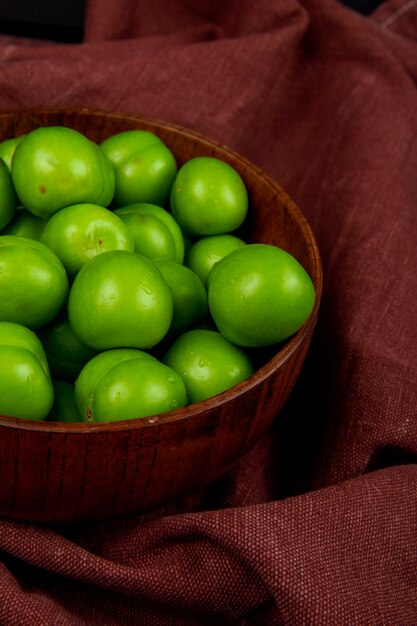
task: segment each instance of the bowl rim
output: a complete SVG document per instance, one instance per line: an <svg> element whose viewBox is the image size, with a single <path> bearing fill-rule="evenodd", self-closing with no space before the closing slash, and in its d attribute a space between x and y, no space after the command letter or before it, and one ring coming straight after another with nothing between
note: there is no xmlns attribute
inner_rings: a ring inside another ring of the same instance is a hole
<svg viewBox="0 0 417 626"><path fill-rule="evenodd" d="M323 273L319 248L313 231L303 212L278 182L249 159L221 142L195 130L176 123L138 114L127 114L117 111L84 107L68 107L54 106L22 107L0 110L0 120L15 115L33 114L37 115L60 114L93 116L98 118L103 116L133 123L142 123L172 131L185 137L191 137L206 146L224 152L250 170L278 195L281 197L302 228L306 237L312 264L312 278L316 295L314 305L309 317L300 329L283 343L281 348L277 343L277 352L248 378L228 389L210 398L164 413L146 417L98 423L70 422L59 422L13 417L0 415L0 427L9 427L20 430L74 434L102 433L142 429L185 420L194 417L228 403L270 377L280 367L284 364L297 349L315 325L320 305L323 286Z"/></svg>

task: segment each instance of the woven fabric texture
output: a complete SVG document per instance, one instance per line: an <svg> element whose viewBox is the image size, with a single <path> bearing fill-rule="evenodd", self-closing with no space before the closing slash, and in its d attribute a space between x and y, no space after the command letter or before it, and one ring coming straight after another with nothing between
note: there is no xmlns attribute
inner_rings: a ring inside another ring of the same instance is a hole
<svg viewBox="0 0 417 626"><path fill-rule="evenodd" d="M312 626L416 626L417 618L417 5L415 0L388 0L366 18L332 0L223 0L153 0L88 0L83 44L66 44L0 36L0 109L44 105L82 106L160 118L202 132L237 150L279 181L303 210L317 237L324 268L324 296L313 343L300 378L274 427L232 471L204 490L163 509L117 521L57 528L0 519L0 626L120 626L140 624L176 626L218 624Z"/></svg>

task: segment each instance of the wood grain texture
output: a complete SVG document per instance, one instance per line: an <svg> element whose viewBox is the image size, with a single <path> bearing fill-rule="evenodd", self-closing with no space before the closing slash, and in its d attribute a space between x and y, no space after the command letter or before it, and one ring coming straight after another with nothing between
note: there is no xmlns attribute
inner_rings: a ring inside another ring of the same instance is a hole
<svg viewBox="0 0 417 626"><path fill-rule="evenodd" d="M154 132L173 150L179 165L191 157L205 155L220 158L235 167L243 177L249 192L250 214L244 235L249 241L270 243L280 246L295 256L312 277L316 291L315 307L309 319L293 337L272 351L266 349L260 367L252 377L214 398L159 416L99 425L38 422L0 416L0 515L20 520L48 523L109 519L157 507L199 489L228 471L242 455L252 448L277 417L297 378L307 353L318 314L322 285L322 274L319 253L314 236L304 216L280 186L255 166L223 145L177 126L159 121L97 111L60 109L23 110L0 113L0 140L27 132L39 126L62 125L77 129L98 143L118 131L140 128Z"/></svg>

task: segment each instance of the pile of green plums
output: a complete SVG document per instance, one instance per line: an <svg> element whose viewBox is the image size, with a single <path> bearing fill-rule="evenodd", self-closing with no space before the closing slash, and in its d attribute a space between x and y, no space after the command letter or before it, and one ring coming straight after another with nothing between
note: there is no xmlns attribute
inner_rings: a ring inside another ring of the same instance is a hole
<svg viewBox="0 0 417 626"><path fill-rule="evenodd" d="M249 196L240 174L226 162L207 156L191 158L179 167L172 152L158 136L142 129L115 133L98 145L76 130L61 126L46 126L0 141L0 414L36 420L103 422L153 416L212 397L250 377L254 371L252 350L281 343L303 325L313 309L315 294L311 278L291 254L274 245L247 242L236 234L247 217Z"/></svg>

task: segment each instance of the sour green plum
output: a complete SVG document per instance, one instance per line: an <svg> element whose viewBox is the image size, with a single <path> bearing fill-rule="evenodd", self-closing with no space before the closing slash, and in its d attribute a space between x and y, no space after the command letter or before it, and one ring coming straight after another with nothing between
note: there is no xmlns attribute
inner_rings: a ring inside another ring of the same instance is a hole
<svg viewBox="0 0 417 626"><path fill-rule="evenodd" d="M208 311L207 292L199 277L189 268L173 261L165 260L155 260L154 263L161 272L172 291L173 305L173 316L168 335L172 338L182 333L206 318Z"/></svg>
<svg viewBox="0 0 417 626"><path fill-rule="evenodd" d="M76 130L60 126L49 126L35 129L25 135L16 147L11 164L11 174L16 193L23 206L39 217L44 218L49 217L65 206L82 203L90 203L108 206L112 199L114 191L114 171L111 164L96 144Z"/></svg>
<svg viewBox="0 0 417 626"><path fill-rule="evenodd" d="M173 311L172 293L161 273L150 260L136 253L124 251L109 251L97 256L84 265L77 274L71 288L68 304L69 322L82 343L94 349L101 350L124 347L143 349L151 348L165 336L171 323Z"/></svg>
<svg viewBox="0 0 417 626"><path fill-rule="evenodd" d="M0 142L0 157L5 163L9 170L11 170L11 163L14 152L18 144L23 137L23 135L7 139Z"/></svg>
<svg viewBox="0 0 417 626"><path fill-rule="evenodd" d="M234 235L227 234L203 237L197 240L191 247L187 255L185 263L194 273L198 275L205 286L207 283L207 278L214 265L232 251L246 245L242 239Z"/></svg>
<svg viewBox="0 0 417 626"><path fill-rule="evenodd" d="M2 235L0 239L0 292L2 296L0 300L0 321L8 321L18 323L33 329L39 328L52 320L62 308L68 294L69 286L67 274L60 260L49 248L40 242L32 239L10 235Z"/></svg>
<svg viewBox="0 0 417 626"><path fill-rule="evenodd" d="M46 355L52 376L56 379L61 379L65 381L74 382L84 365L98 353L82 343L72 328L67 317L65 311L53 319L50 323L39 330L38 334Z"/></svg>
<svg viewBox="0 0 417 626"><path fill-rule="evenodd" d="M213 235L231 232L237 229L244 221L248 210L248 196L245 184L237 171L227 163L212 157L198 157L187 160L180 168L173 183L170 196L170 203L172 214L184 232L192 236Z"/></svg>
<svg viewBox="0 0 417 626"><path fill-rule="evenodd" d="M161 258L170 258L179 263L183 263L185 242L182 230L169 212L160 206L148 203L139 203L123 207L115 210L115 212L120 218L124 220L130 229L135 239L135 247L136 245L136 236L138 233L138 245L140 241L141 218L150 217L156 219L160 224L159 228L164 225L172 240L174 251L172 255L172 245L170 240L167 244L167 249ZM140 252L139 247L135 250ZM163 237L166 238L166 232Z"/></svg>
<svg viewBox="0 0 417 626"><path fill-rule="evenodd" d="M172 183L177 171L176 161L172 152L158 136L151 132L143 130L129 130L112 135L100 144L102 150L113 164L115 171L115 184L114 203L120 207L136 203L152 203L163 206L168 199Z"/></svg>
<svg viewBox="0 0 417 626"><path fill-rule="evenodd" d="M0 322L0 414L15 417L36 420L42 420L46 418L52 406L54 396L52 383L46 358L41 343L34 332L22 325L8 322Z"/></svg>
<svg viewBox="0 0 417 626"><path fill-rule="evenodd" d="M231 343L218 332L214 330L204 329L194 329L186 332L176 339L171 347L161 360L179 374L183 380L187 391L189 402L193 403L207 399L230 388L248 378L253 372L253 367L250 358L243 349Z"/></svg>
<svg viewBox="0 0 417 626"><path fill-rule="evenodd" d="M17 208L17 200L10 174L5 162L0 158L0 230L2 229L10 223L14 216Z"/></svg>
<svg viewBox="0 0 417 626"><path fill-rule="evenodd" d="M47 220L36 216L23 207L18 207L18 208L11 222L2 230L1 235L12 235L39 240L43 229Z"/></svg>
<svg viewBox="0 0 417 626"><path fill-rule="evenodd" d="M111 211L104 207L95 204L83 203L63 208L48 219L41 233L40 240L52 250L60 259L69 275L74 276L86 262L98 255L111 250L121 250L134 251L133 237L125 223Z"/></svg>
<svg viewBox="0 0 417 626"><path fill-rule="evenodd" d="M288 338L300 328L311 313L315 299L315 290L309 275L293 256L281 248L268 244L257 243L248 245L232 252L214 266L208 277L208 297L210 313L219 331L232 342L238 345L250 347L261 347L275 344Z"/></svg>
<svg viewBox="0 0 417 626"><path fill-rule="evenodd" d="M76 422L81 422L81 420L75 400L75 389L74 385L68 382L57 379L52 379L54 394L54 401L50 412L47 417L48 421L54 421L68 423Z"/></svg>
<svg viewBox="0 0 417 626"><path fill-rule="evenodd" d="M187 404L187 396L185 386L181 378L173 370L145 352L138 350L122 350L116 349L98 355L85 365L75 384L75 397L79 413L84 421L89 423L127 420L152 416L176 409Z"/></svg>

